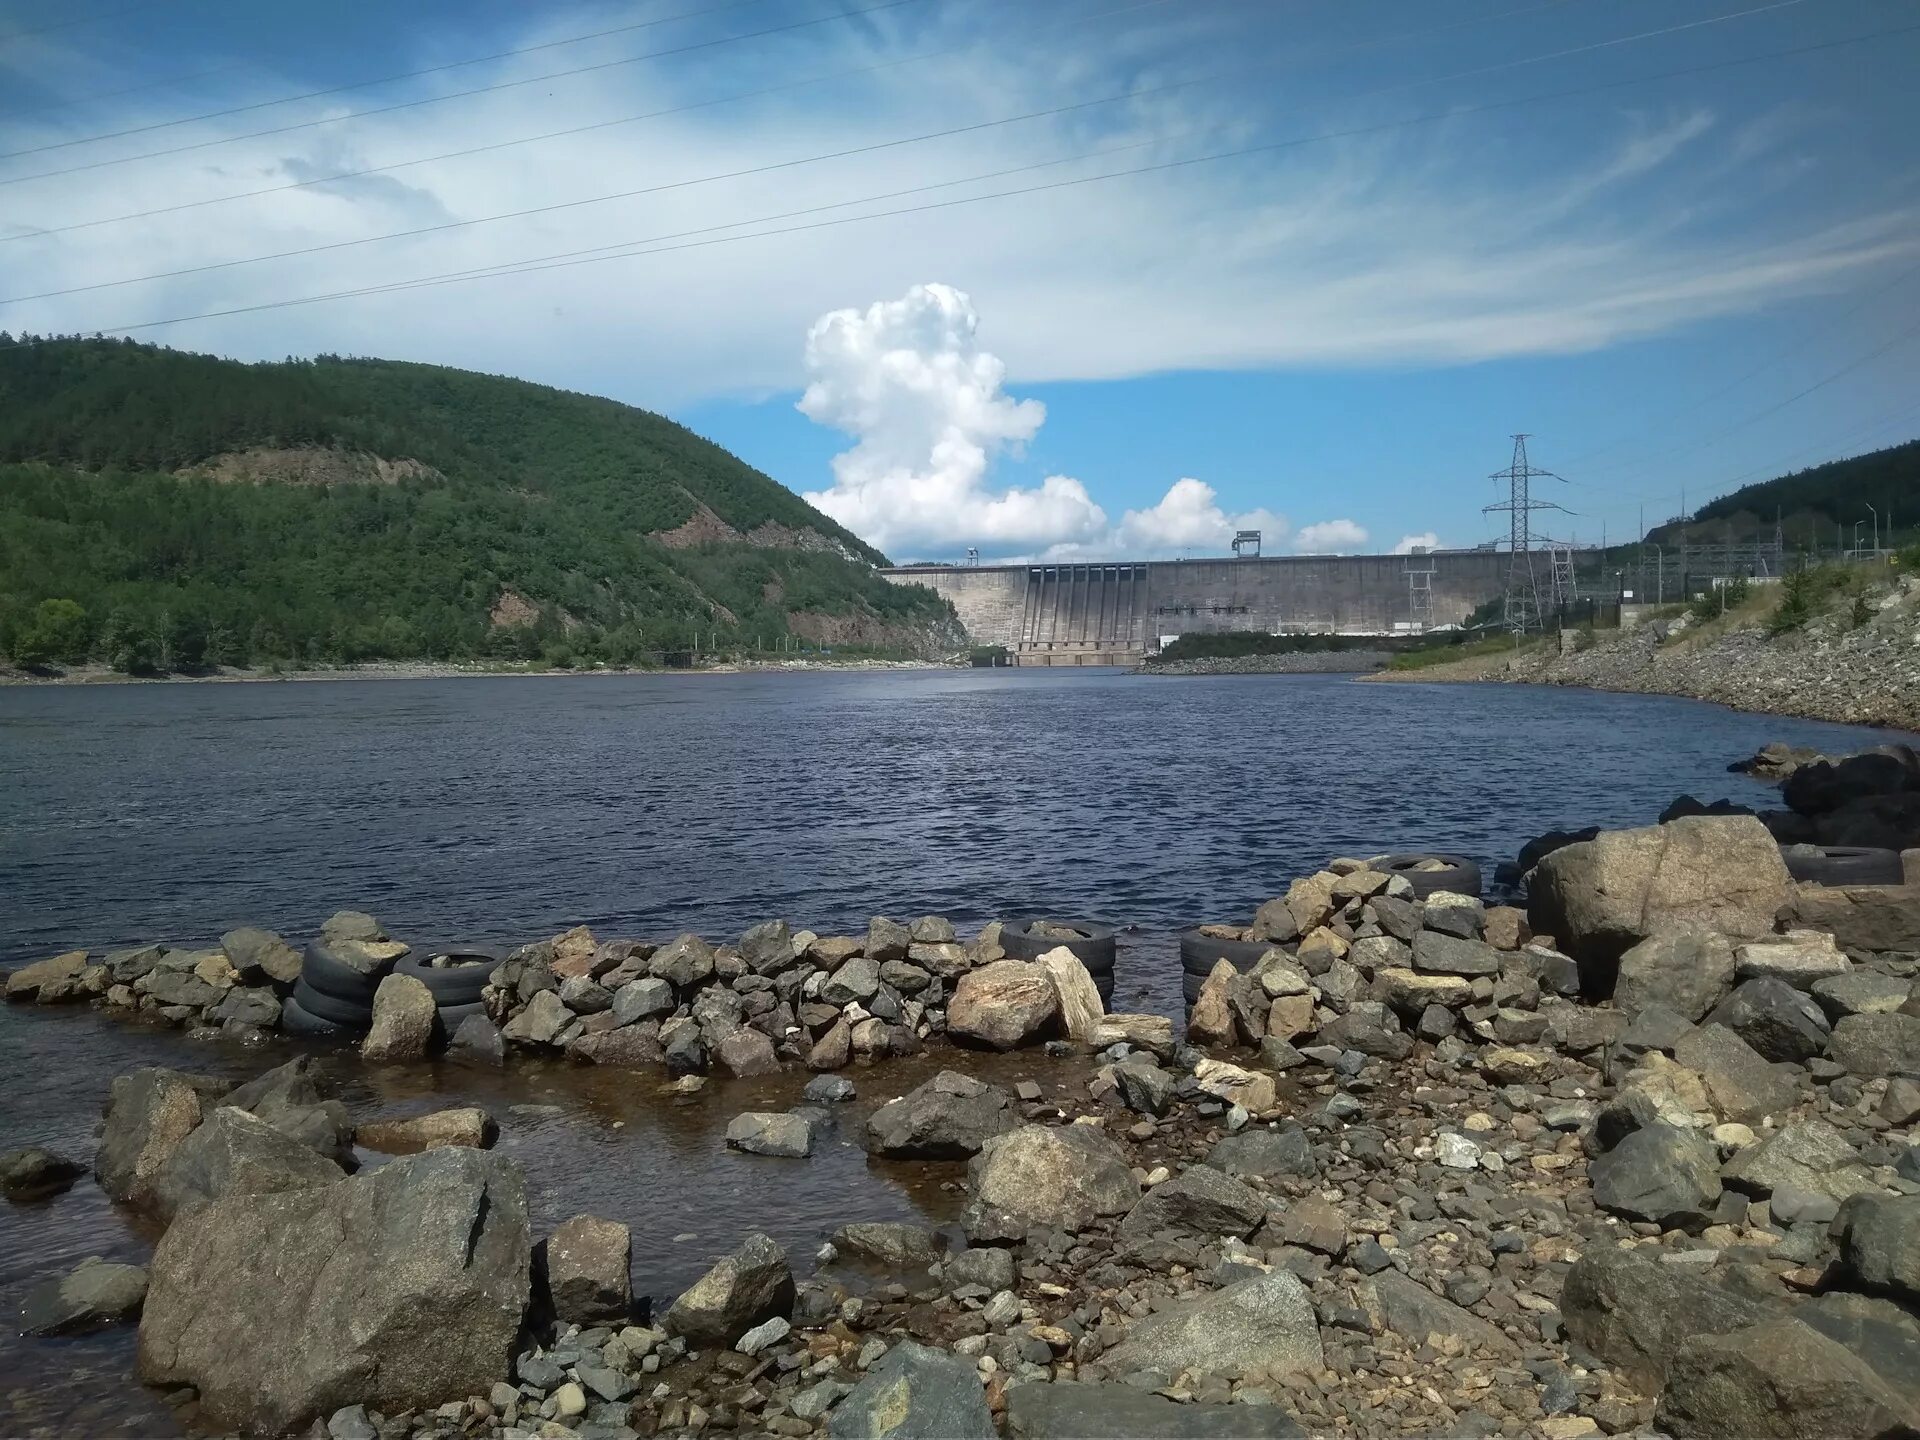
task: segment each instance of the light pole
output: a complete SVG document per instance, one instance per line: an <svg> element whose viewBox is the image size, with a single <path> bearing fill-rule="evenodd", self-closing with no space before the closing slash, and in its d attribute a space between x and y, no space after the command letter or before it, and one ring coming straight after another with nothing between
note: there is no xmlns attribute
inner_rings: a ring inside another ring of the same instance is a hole
<svg viewBox="0 0 1920 1440"><path fill-rule="evenodd" d="M1879 549L1877 509L1870 504L1866 504L1872 518L1873 549L1876 557Z"/></svg>

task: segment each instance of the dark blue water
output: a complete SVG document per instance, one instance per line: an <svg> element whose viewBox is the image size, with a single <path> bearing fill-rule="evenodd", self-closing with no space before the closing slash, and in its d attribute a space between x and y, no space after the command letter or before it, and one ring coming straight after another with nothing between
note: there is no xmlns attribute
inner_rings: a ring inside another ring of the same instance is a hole
<svg viewBox="0 0 1920 1440"><path fill-rule="evenodd" d="M0 689L0 964L80 945L208 941L238 922L262 923L298 938L342 905L374 911L401 937L521 941L584 921L603 934L729 936L770 915L825 931L862 927L870 914L943 913L970 923L1032 907L1113 920L1159 936L1195 920L1235 918L1334 855L1420 847L1462 851L1490 864L1553 825L1648 823L1679 792L1771 803L1769 790L1724 768L1768 739L1854 750L1884 737L1861 729L1740 714L1693 702L1540 688L1356 684L1344 676L1137 677L1123 673L1000 670ZM1143 942L1122 960L1121 982L1173 1004L1178 967Z"/></svg>

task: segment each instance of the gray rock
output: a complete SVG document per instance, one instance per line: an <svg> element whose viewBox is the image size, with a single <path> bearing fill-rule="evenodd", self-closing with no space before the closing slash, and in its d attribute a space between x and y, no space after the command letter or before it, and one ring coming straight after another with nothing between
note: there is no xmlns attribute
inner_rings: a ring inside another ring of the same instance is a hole
<svg viewBox="0 0 1920 1440"><path fill-rule="evenodd" d="M1568 1271L1560 1305L1567 1333L1589 1352L1617 1367L1651 1393L1663 1383L1672 1354L1682 1340L1699 1335L1722 1335L1764 1322L1781 1313L1781 1307L1720 1286L1680 1265L1654 1260L1641 1253L1606 1247L1589 1249Z"/></svg>
<svg viewBox="0 0 1920 1440"><path fill-rule="evenodd" d="M885 917L875 916L870 919L864 950L865 955L879 963L906 958L908 948L915 943L909 928Z"/></svg>
<svg viewBox="0 0 1920 1440"><path fill-rule="evenodd" d="M977 1238L1017 1239L1034 1229L1080 1229L1099 1217L1125 1214L1139 1198L1139 1188L1123 1152L1102 1131L1086 1126L1051 1127L1028 1125L987 1138L968 1168L969 1232ZM990 1221L991 1236L982 1229L980 1220Z"/></svg>
<svg viewBox="0 0 1920 1440"><path fill-rule="evenodd" d="M1896 1303L1884 1299L1836 1291L1830 1291L1795 1308L1792 1317L1838 1342L1914 1406L1920 1406L1920 1318Z"/></svg>
<svg viewBox="0 0 1920 1440"><path fill-rule="evenodd" d="M823 1074L816 1076L808 1082L802 1093L805 1100L817 1104L833 1104L849 1102L856 1097L856 1087L852 1081L842 1076Z"/></svg>
<svg viewBox="0 0 1920 1440"><path fill-rule="evenodd" d="M701 1073L707 1066L707 1051L698 1025L690 1019L676 1018L663 1024L658 1038L662 1047L664 1062L669 1073L676 1076Z"/></svg>
<svg viewBox="0 0 1920 1440"><path fill-rule="evenodd" d="M897 1100L875 1110L867 1120L866 1147L875 1154L894 1158L963 1160L979 1153L987 1140L1019 1124L1010 1095L1004 1090L955 1072L943 1071Z"/></svg>
<svg viewBox="0 0 1920 1440"><path fill-rule="evenodd" d="M1725 996L1733 982L1735 967L1734 945L1724 935L1687 927L1655 934L1628 949L1620 958L1613 999L1617 1007L1632 1015L1651 1005L1657 1005L1697 1022Z"/></svg>
<svg viewBox="0 0 1920 1440"><path fill-rule="evenodd" d="M563 1323L588 1326L604 1322L625 1324L632 1310L630 1229L623 1223L589 1215L578 1215L561 1224L540 1247L539 1258L554 1316Z"/></svg>
<svg viewBox="0 0 1920 1440"><path fill-rule="evenodd" d="M754 973L764 975L775 974L793 964L797 957L791 926L785 920L769 920L753 926L742 937L738 947L741 957Z"/></svg>
<svg viewBox="0 0 1920 1440"><path fill-rule="evenodd" d="M21 1201L45 1198L66 1190L87 1168L44 1147L30 1146L0 1154L0 1193L10 1200Z"/></svg>
<svg viewBox="0 0 1920 1440"><path fill-rule="evenodd" d="M443 1149L391 1162L360 1176L315 1189L223 1197L183 1212L154 1252L139 1345L139 1377L152 1384L196 1386L204 1421L213 1426L281 1432L294 1430L349 1403L363 1403L391 1414L483 1393L506 1376L528 1297L531 1252L524 1191L517 1166L486 1151ZM276 1341L273 1363L261 1362L262 1336Z"/></svg>
<svg viewBox="0 0 1920 1440"><path fill-rule="evenodd" d="M1050 1032L1059 1017L1059 996L1043 968L1027 962L1009 959L996 961L967 972L959 978L947 1009L947 1031L952 1037L999 1050L1010 1050Z"/></svg>
<svg viewBox="0 0 1920 1440"><path fill-rule="evenodd" d="M1517 1356L1518 1347L1501 1329L1436 1294L1420 1282L1392 1269L1384 1269L1363 1284L1363 1290L1370 1290L1370 1296L1362 1301L1364 1308L1377 1313L1383 1325L1418 1348L1432 1334L1458 1337L1476 1352L1503 1357Z"/></svg>
<svg viewBox="0 0 1920 1440"><path fill-rule="evenodd" d="M1265 1219L1265 1204L1261 1197L1238 1180L1206 1165L1194 1165L1179 1175L1146 1192L1119 1225L1118 1234L1124 1238L1146 1238L1166 1231L1211 1241L1226 1236L1245 1237Z"/></svg>
<svg viewBox="0 0 1920 1440"><path fill-rule="evenodd" d="M968 1286L976 1286L993 1293L1010 1290L1015 1282L1015 1267L1012 1253L1005 1249L989 1246L965 1250L947 1260L943 1270L943 1278L949 1289L956 1290Z"/></svg>
<svg viewBox="0 0 1920 1440"><path fill-rule="evenodd" d="M301 954L276 933L244 925L221 936L220 947L245 983L252 984L264 980L289 987L299 978L302 962ZM114 979L124 981L127 977L116 973Z"/></svg>
<svg viewBox="0 0 1920 1440"><path fill-rule="evenodd" d="M250 1112L221 1105L174 1149L153 1185L153 1210L169 1221L185 1207L228 1194L261 1194L333 1184L345 1177L341 1167Z"/></svg>
<svg viewBox="0 0 1920 1440"><path fill-rule="evenodd" d="M685 1338L690 1345L730 1345L756 1325L775 1316L790 1317L796 1290L785 1251L769 1236L757 1232L749 1236L735 1252L721 1259L698 1281L674 1301L661 1322L668 1332Z"/></svg>
<svg viewBox="0 0 1920 1440"><path fill-rule="evenodd" d="M437 1010L433 994L422 981L410 975L395 973L382 978L375 993L371 1026L360 1047L362 1058L371 1061L412 1061L424 1058L433 1041Z"/></svg>
<svg viewBox="0 0 1920 1440"><path fill-rule="evenodd" d="M505 1062L505 1042L500 1030L487 1015L476 1013L467 1016L457 1027L449 1043L449 1053L452 1057L475 1064L496 1067L503 1066Z"/></svg>
<svg viewBox="0 0 1920 1440"><path fill-rule="evenodd" d="M612 1009L613 995L596 980L587 975L575 975L562 979L557 993L563 1005L579 1016L602 1013ZM656 984L666 984L659 980Z"/></svg>
<svg viewBox="0 0 1920 1440"><path fill-rule="evenodd" d="M737 1078L743 1078L779 1073L780 1063L770 1038L761 1032L746 1026L740 1026L723 1035L713 1049L714 1059L726 1073Z"/></svg>
<svg viewBox="0 0 1920 1440"><path fill-rule="evenodd" d="M1250 1129L1221 1137L1210 1150L1205 1163L1213 1169L1235 1176L1255 1176L1272 1179L1288 1176L1310 1177L1318 1173L1309 1135L1303 1130Z"/></svg>
<svg viewBox="0 0 1920 1440"><path fill-rule="evenodd" d="M532 996L523 1009L511 1017L501 1029L505 1041L536 1047L552 1044L574 1018L554 990L542 990Z"/></svg>
<svg viewBox="0 0 1920 1440"><path fill-rule="evenodd" d="M1097 1367L1109 1375L1124 1376L1147 1370L1173 1377L1185 1369L1196 1373L1233 1374L1264 1370L1274 1375L1317 1372L1326 1363L1313 1306L1302 1282L1288 1270L1274 1270L1190 1300L1180 1301L1135 1322L1121 1342L1098 1358Z"/></svg>
<svg viewBox="0 0 1920 1440"><path fill-rule="evenodd" d="M157 969L135 983L135 989L163 1006L183 1006L197 1009L216 1004L224 993L189 970L173 971Z"/></svg>
<svg viewBox="0 0 1920 1440"><path fill-rule="evenodd" d="M1708 1023L1687 1034L1674 1048L1674 1058L1682 1066L1701 1075L1713 1102L1725 1118L1753 1125L1767 1117L1786 1113L1798 1103L1798 1088L1729 1029Z"/></svg>
<svg viewBox="0 0 1920 1440"><path fill-rule="evenodd" d="M1015 1385L1007 1391L1008 1434L1018 1440L1144 1440L1150 1436L1168 1440L1301 1440L1307 1433L1277 1405L1182 1403L1120 1382L1077 1382L1063 1380Z"/></svg>
<svg viewBox="0 0 1920 1440"><path fill-rule="evenodd" d="M1613 1148L1589 1163L1594 1203L1605 1210L1670 1227L1698 1228L1708 1223L1722 1190L1718 1157L1712 1145L1697 1132L1657 1121L1626 1136Z"/></svg>
<svg viewBox="0 0 1920 1440"><path fill-rule="evenodd" d="M871 1000L881 986L880 964L869 957L856 955L848 959L824 982L820 994L825 1003L842 1007Z"/></svg>
<svg viewBox="0 0 1920 1440"><path fill-rule="evenodd" d="M804 1158L811 1153L813 1142L812 1128L805 1118L789 1113L763 1112L747 1112L736 1116L729 1122L725 1137L726 1147L752 1154L785 1158Z"/></svg>
<svg viewBox="0 0 1920 1440"><path fill-rule="evenodd" d="M112 1082L101 1143L95 1159L95 1175L109 1198L139 1207L150 1207L154 1200L154 1186L167 1161L202 1119L202 1099L191 1078L175 1071L150 1067L116 1077Z"/></svg>
<svg viewBox="0 0 1920 1440"><path fill-rule="evenodd" d="M1838 1202L1874 1186L1847 1138L1833 1126L1817 1118L1795 1122L1738 1152L1724 1167L1722 1178L1728 1186L1762 1198L1783 1189L1827 1196Z"/></svg>
<svg viewBox="0 0 1920 1440"><path fill-rule="evenodd" d="M672 985L664 979L649 976L634 980L622 986L613 995L611 1009L618 1023L622 1026L672 1013L676 1005Z"/></svg>
<svg viewBox="0 0 1920 1440"><path fill-rule="evenodd" d="M1118 1086L1124 1103L1134 1111L1159 1117L1167 1114L1174 1101L1175 1081L1173 1076L1149 1062L1130 1062L1113 1067L1113 1077Z"/></svg>
<svg viewBox="0 0 1920 1440"><path fill-rule="evenodd" d="M1827 977L1814 982L1811 993L1831 1020L1855 1014L1890 1013L1899 1010L1913 992L1910 982L1868 970L1860 970L1841 975Z"/></svg>
<svg viewBox="0 0 1920 1440"><path fill-rule="evenodd" d="M1683 1340L1673 1355L1655 1424L1677 1440L1753 1440L1757 1437L1800 1440L1807 1436L1902 1437L1913 1434L1917 1417L1909 1403L1838 1342L1793 1318L1782 1318L1729 1334L1698 1336Z"/></svg>
<svg viewBox="0 0 1920 1440"><path fill-rule="evenodd" d="M1920 1196L1881 1197L1863 1194L1846 1201L1835 1223L1839 1239L1841 1263L1860 1288L1882 1293L1907 1306L1920 1305Z"/></svg>
<svg viewBox="0 0 1920 1440"><path fill-rule="evenodd" d="M1828 1048L1828 1056L1856 1076L1920 1076L1920 1017L1896 1012L1848 1015L1835 1024Z"/></svg>
<svg viewBox="0 0 1920 1440"><path fill-rule="evenodd" d="M246 1025L261 1029L275 1029L279 1023L282 1009L280 1001L269 988L236 986L209 1012L209 1019L218 1022Z"/></svg>
<svg viewBox="0 0 1920 1440"><path fill-rule="evenodd" d="M353 1151L354 1129L345 1108L316 1078L310 1056L299 1056L234 1089L222 1099L222 1104L249 1111L289 1138L328 1159L348 1173L358 1167Z"/></svg>
<svg viewBox="0 0 1920 1440"><path fill-rule="evenodd" d="M1765 1059L1774 1062L1803 1063L1825 1051L1831 1029L1820 1006L1807 995L1778 979L1758 978L1745 981L1710 1013L1710 1021L1732 1030Z"/></svg>
<svg viewBox="0 0 1920 1440"><path fill-rule="evenodd" d="M697 935L683 934L653 954L648 961L648 975L668 981L681 992L702 984L713 976L715 967L714 950Z"/></svg>
<svg viewBox="0 0 1920 1440"><path fill-rule="evenodd" d="M365 912L347 909L335 912L322 924L320 934L327 940L341 942L347 941L372 942L386 939L386 933L376 918Z"/></svg>
<svg viewBox="0 0 1920 1440"><path fill-rule="evenodd" d="M325 1428L328 1440L378 1440L379 1430L372 1422L364 1405L355 1405L339 1408L327 1419Z"/></svg>
<svg viewBox="0 0 1920 1440"><path fill-rule="evenodd" d="M840 1227L831 1237L831 1242L840 1253L899 1268L930 1265L939 1259L943 1249L939 1236L922 1226L884 1222L859 1222Z"/></svg>
<svg viewBox="0 0 1920 1440"><path fill-rule="evenodd" d="M827 1434L835 1440L995 1440L996 1433L980 1379L972 1363L949 1352L903 1341L888 1351L829 1415Z"/></svg>
<svg viewBox="0 0 1920 1440"><path fill-rule="evenodd" d="M1412 941L1412 965L1417 972L1468 977L1498 975L1502 967L1500 952L1480 940L1459 937L1428 929L1420 932Z"/></svg>
<svg viewBox="0 0 1920 1440"><path fill-rule="evenodd" d="M102 1328L134 1315L141 1307L147 1291L147 1273L139 1267L108 1262L92 1256L66 1275L44 1281L26 1292L17 1319L21 1333L38 1336L77 1333Z"/></svg>

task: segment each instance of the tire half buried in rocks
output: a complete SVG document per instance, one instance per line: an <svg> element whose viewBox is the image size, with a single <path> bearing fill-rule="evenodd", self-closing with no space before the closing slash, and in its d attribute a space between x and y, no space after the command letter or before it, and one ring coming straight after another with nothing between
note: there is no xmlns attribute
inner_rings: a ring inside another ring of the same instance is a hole
<svg viewBox="0 0 1920 1440"><path fill-rule="evenodd" d="M329 1038L350 1038L355 1032L349 1028L320 1018L307 1011L297 998L291 996L283 1003L279 1027L286 1033L305 1036Z"/></svg>
<svg viewBox="0 0 1920 1440"><path fill-rule="evenodd" d="M1790 876L1795 882L1827 886L1896 886L1904 883L1904 869L1900 853L1891 849L1801 844L1782 847L1782 857Z"/></svg>
<svg viewBox="0 0 1920 1440"><path fill-rule="evenodd" d="M370 1027L372 1019L371 1001L345 1000L312 987L304 974L294 987L289 1003L297 1006L308 1016L356 1034L364 1032Z"/></svg>
<svg viewBox="0 0 1920 1440"><path fill-rule="evenodd" d="M491 974L505 959L504 953L489 947L467 946L417 951L404 957L396 964L394 973L411 976L425 985L441 1009L478 1004Z"/></svg>
<svg viewBox="0 0 1920 1440"><path fill-rule="evenodd" d="M1416 898L1423 899L1434 892L1445 891L1476 897L1482 894L1483 882L1480 867L1472 860L1452 854L1419 852L1386 855L1375 858L1369 862L1375 870L1401 876L1409 882Z"/></svg>
<svg viewBox="0 0 1920 1440"><path fill-rule="evenodd" d="M1179 932L1179 946L1183 971L1203 981L1222 958L1232 962L1237 970L1248 971L1270 950L1277 948L1274 943L1262 941L1248 941L1209 937L1203 934L1201 925Z"/></svg>
<svg viewBox="0 0 1920 1440"><path fill-rule="evenodd" d="M303 956L300 979L310 991L343 1002L369 1008L383 974L364 974L336 955L325 939L315 939L306 946Z"/></svg>
<svg viewBox="0 0 1920 1440"><path fill-rule="evenodd" d="M1007 922L1002 929L1000 942L1007 955L1016 959L1031 961L1052 950L1064 946L1075 956L1095 979L1112 974L1117 950L1114 926L1082 920L1057 920L1046 917L1031 917Z"/></svg>

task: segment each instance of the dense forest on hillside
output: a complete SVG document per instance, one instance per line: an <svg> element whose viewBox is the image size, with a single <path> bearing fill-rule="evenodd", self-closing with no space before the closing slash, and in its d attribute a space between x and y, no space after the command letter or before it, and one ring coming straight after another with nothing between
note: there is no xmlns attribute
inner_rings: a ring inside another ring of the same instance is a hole
<svg viewBox="0 0 1920 1440"><path fill-rule="evenodd" d="M1863 522L1863 542L1874 511L1878 512L1883 540L1889 540L1896 524L1904 535L1920 523L1920 439L1870 453L1836 461L1740 488L1699 507L1691 516L1697 540L1719 540L1729 527L1738 539L1771 531L1778 517L1789 545L1834 549L1840 526L1850 538L1855 521ZM1648 535L1654 542L1680 538L1679 526L1664 526Z"/></svg>
<svg viewBox="0 0 1920 1440"><path fill-rule="evenodd" d="M255 366L116 341L5 342L0 344L0 649L26 665L100 658L134 671L252 663L487 657L630 663L695 643L776 646L789 633L832 631L850 644L898 648L919 638L952 638L951 611L928 591L891 586L871 569L884 558L761 473L669 420L613 402L440 367L330 357ZM702 541L669 545L658 538L705 511ZM313 484L299 463L318 455L333 482ZM374 474L372 457L404 463Z"/></svg>

